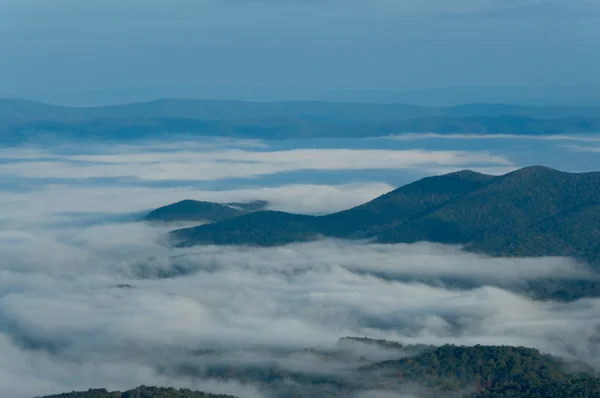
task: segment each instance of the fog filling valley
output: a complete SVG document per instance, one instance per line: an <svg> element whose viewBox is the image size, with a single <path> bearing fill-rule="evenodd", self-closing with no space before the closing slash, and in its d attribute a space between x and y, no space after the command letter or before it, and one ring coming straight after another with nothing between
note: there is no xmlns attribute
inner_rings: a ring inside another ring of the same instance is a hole
<svg viewBox="0 0 600 398"><path fill-rule="evenodd" d="M550 277L565 278L588 275L584 267L568 259L495 259L462 252L457 248L425 243L410 245L382 245L328 240L276 248L224 247L208 246L171 251L160 244L161 231L140 223L102 225L29 233L4 231L0 252L2 256L0 314L2 363L0 373L3 396L20 397L99 386L123 390L139 384L175 385L252 397L269 395L260 385L245 385L201 378L203 365L276 365L290 371L311 374L343 373L349 365L347 360L326 359L304 352L303 348L332 349L343 336L366 336L410 343L503 344L533 346L545 352L583 360L593 365L600 365L597 359L597 328L600 300L587 299L569 303L541 302L510 292L525 280ZM445 277L472 281L474 288L462 290L447 288L441 281ZM388 359L390 352L357 352L355 358L369 354L374 359ZM203 350L217 350L214 354L198 355Z"/></svg>
<svg viewBox="0 0 600 398"><path fill-rule="evenodd" d="M372 337L410 344L521 345L586 363L600 370L599 349L600 299L585 298L570 303L534 299L526 290L530 281L597 279L585 264L566 258L494 258L462 251L460 247L426 243L388 245L337 240L325 240L272 248L209 246L173 250L163 243L167 229L136 221L151 205L165 205L195 191L176 188L73 186L47 184L44 188L2 193L0 227L0 396L18 398L99 387L124 390L141 384L183 387L244 397L270 397L309 377L344 377L363 362L396 359L409 353L339 341L344 336ZM282 209L320 213L365 202L391 188L383 183L332 186L285 185L277 188L251 188L218 192L196 192L202 199L219 201L265 199ZM255 367L282 369L297 376L294 381L267 383L246 378L217 378L209 369ZM386 391L357 391L356 396L387 397ZM416 385L405 396L420 396Z"/></svg>

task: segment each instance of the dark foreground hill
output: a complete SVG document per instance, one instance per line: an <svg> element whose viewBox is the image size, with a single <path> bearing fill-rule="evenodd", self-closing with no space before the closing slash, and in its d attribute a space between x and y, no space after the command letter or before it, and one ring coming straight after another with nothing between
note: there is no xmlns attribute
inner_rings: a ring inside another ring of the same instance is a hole
<svg viewBox="0 0 600 398"><path fill-rule="evenodd" d="M118 391L109 391L105 389L91 389L87 391L73 392L43 397L41 398L236 398L229 395L220 395L194 391L188 389L162 388L141 386L134 389L122 392Z"/></svg>
<svg viewBox="0 0 600 398"><path fill-rule="evenodd" d="M380 379L384 385L390 381L384 380L392 375L402 380L419 381L421 388L433 394L442 392L445 396L478 398L489 397L541 397L548 398L571 397L600 397L600 379L593 377L588 373L571 374L565 371L569 366L558 358L542 354L538 350L522 347L498 346L479 346L470 347L446 345L416 355L394 360L383 361L360 369Z"/></svg>
<svg viewBox="0 0 600 398"><path fill-rule="evenodd" d="M269 246L314 240L323 237L354 239L373 239L385 243L408 243L424 241L463 245L469 250L499 256L570 256L582 259L596 265L600 264L600 172L568 173L539 166L532 166L500 176L491 176L469 171L464 171L426 178L404 186L360 206L333 214L317 217L270 211L261 211L202 226L174 231L170 235L177 246L189 246L203 244L215 244L224 245L237 244Z"/></svg>
<svg viewBox="0 0 600 398"><path fill-rule="evenodd" d="M442 396L446 398L482 398L486 397L509 398L562 398L566 397L593 398L600 397L600 381L588 366L541 353L537 350L523 347L499 346L445 346L405 345L400 343L364 338L343 338L335 349L269 353L282 360L269 363L227 363L215 364L214 358L219 356L219 352L210 351L198 354L194 362L196 368L187 365L186 374L200 380L210 378L214 381L248 383L262 390L266 396L278 397L327 397L384 396L404 396L425 397ZM126 392L109 392L101 389L50 396L43 398L216 398L225 396L167 388L140 387ZM318 361L318 371L299 367L287 368L283 365L289 357L301 361L302 355L311 355L311 361ZM222 358L235 358L231 353L223 351ZM390 359L381 360L379 355ZM346 364L342 369L340 363Z"/></svg>
<svg viewBox="0 0 600 398"><path fill-rule="evenodd" d="M264 201L256 201L245 203L228 203L224 204L211 202L191 200L185 200L158 208L147 214L144 218L145 221L166 223L184 221L193 221L214 222L221 221L242 215L252 211L256 211L265 207L268 203Z"/></svg>

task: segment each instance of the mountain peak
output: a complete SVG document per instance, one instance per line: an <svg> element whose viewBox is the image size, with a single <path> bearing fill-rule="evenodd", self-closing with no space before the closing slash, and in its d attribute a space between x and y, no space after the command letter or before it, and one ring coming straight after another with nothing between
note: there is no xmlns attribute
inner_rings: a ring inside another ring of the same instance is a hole
<svg viewBox="0 0 600 398"><path fill-rule="evenodd" d="M529 184L533 180L540 182L545 181L549 183L557 178L561 179L567 177L570 173L565 172L541 165L534 165L522 168L521 168L501 176L502 180L513 183L518 181Z"/></svg>
<svg viewBox="0 0 600 398"><path fill-rule="evenodd" d="M145 218L146 221L172 222L181 221L219 221L238 216L245 213L228 205L218 203L186 199L166 206L161 207L150 212Z"/></svg>
<svg viewBox="0 0 600 398"><path fill-rule="evenodd" d="M531 166L525 167L514 171L513 173L516 174L539 174L562 173L566 173L546 166L540 165L533 165Z"/></svg>
<svg viewBox="0 0 600 398"><path fill-rule="evenodd" d="M496 176L486 174L468 169L461 170L445 174L438 177L453 177L461 179L461 180L478 181L493 179Z"/></svg>

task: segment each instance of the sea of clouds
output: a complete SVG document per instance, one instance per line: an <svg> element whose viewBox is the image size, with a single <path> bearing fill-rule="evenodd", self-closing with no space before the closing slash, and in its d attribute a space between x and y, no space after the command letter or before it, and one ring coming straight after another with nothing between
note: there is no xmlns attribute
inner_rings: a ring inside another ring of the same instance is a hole
<svg viewBox="0 0 600 398"><path fill-rule="evenodd" d="M7 184L0 197L0 396L18 398L96 387L124 390L141 384L185 387L252 398L272 396L274 391L259 383L201 377L203 367L210 365L276 365L289 371L310 374L344 374L354 362L323 358L303 349L332 349L343 336L363 336L424 344L499 344L524 345L598 366L600 299L584 299L567 303L534 300L519 290L528 281L551 278L566 279L594 277L586 265L566 258L500 259L464 252L458 247L427 243L384 245L362 242L328 240L270 248L206 246L174 250L162 244L166 227L156 227L137 221L148 209L186 198L220 201L269 200L271 208L317 214L355 206L393 188L380 182L357 182L338 185L287 185L214 191L183 186L146 186L120 181L110 184L82 184L78 181L44 182L50 176L76 178L107 173L128 177L185 179L195 175L217 178L223 174L240 175L238 160L251 165L247 178L278 168L297 168L307 164L347 168L354 157L378 160L377 166L399 167L410 159L412 167L422 167L421 154L321 152L259 153L247 148L174 148L175 152L158 152L144 148L69 154L34 149L6 150L0 172L4 182L11 178L38 178L25 188L13 189ZM458 155L422 152L434 160L429 166L455 162ZM359 355L388 360L390 353L372 349ZM357 392L357 397L387 396L385 391ZM458 158L480 161L487 155L465 153ZM180 162L190 167L161 168L163 163ZM449 279L469 282L460 288L447 283ZM201 350L217 350L214 354L196 355Z"/></svg>

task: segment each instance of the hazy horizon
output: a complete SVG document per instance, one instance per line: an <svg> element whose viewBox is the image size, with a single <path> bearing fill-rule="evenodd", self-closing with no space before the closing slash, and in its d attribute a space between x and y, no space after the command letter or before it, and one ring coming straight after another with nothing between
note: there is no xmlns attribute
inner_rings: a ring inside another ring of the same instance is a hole
<svg viewBox="0 0 600 398"><path fill-rule="evenodd" d="M49 3L39 0L0 0L0 51L3 55L0 78L0 97L20 97L74 105L128 102L165 97L251 99L331 99L367 102L402 102L429 105L443 105L470 102L503 102L519 104L544 104L585 105L600 104L600 52L591 51L600 32L600 3L586 0L564 2L548 0L506 1L459 0L451 3L429 0L417 3L385 0L274 1L228 0L180 0L176 3L138 0L81 2L72 0L59 0Z"/></svg>
<svg viewBox="0 0 600 398"><path fill-rule="evenodd" d="M411 105L437 107L447 107L474 104L501 104L521 106L562 106L595 107L600 106L600 87L481 87L477 88L471 87L398 91L348 89L344 90L310 90L287 88L253 87L249 88L233 87L171 87L167 88L154 88L98 90L37 94L0 94L0 99L28 100L54 105L75 107L90 106L108 106L147 102L167 99L180 100L199 100L265 102L292 102L296 101L349 103Z"/></svg>

